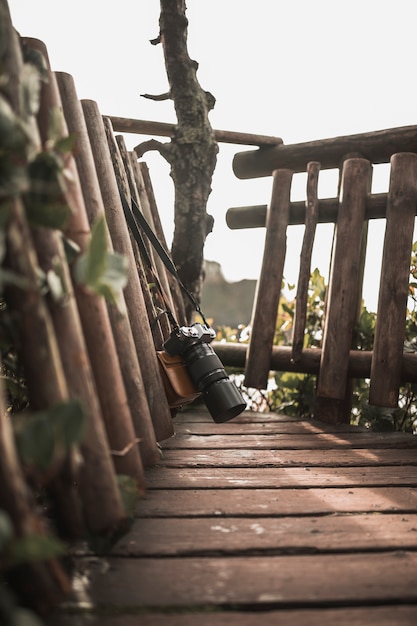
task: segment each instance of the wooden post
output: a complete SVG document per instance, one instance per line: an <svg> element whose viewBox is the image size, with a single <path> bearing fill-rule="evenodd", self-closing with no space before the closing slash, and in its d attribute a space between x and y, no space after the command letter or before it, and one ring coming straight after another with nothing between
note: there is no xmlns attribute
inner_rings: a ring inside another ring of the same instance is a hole
<svg viewBox="0 0 417 626"><path fill-rule="evenodd" d="M86 343L94 375L107 433L117 472L131 476L136 480L140 490L144 491L144 479L143 468L136 440L113 335L104 298L88 291L74 280L73 285ZM72 210L65 233L68 238L76 243L82 252L86 251L90 237L90 230L74 158L70 157L66 165L72 176L67 182L66 200ZM48 81L43 83L42 96L38 119L40 133L44 145L48 141L49 123L52 110L60 111L62 106L55 76L48 68ZM27 43L42 54L49 68L48 54L44 44L38 40L26 39ZM68 136L68 131L63 115L59 119L61 137Z"/></svg>
<svg viewBox="0 0 417 626"><path fill-rule="evenodd" d="M31 231L27 222L22 197L12 193L10 198L3 197L1 201L1 210L10 216L5 228L5 241L7 254L5 264L18 277L5 291L6 301L15 318L18 331L18 343L16 347L23 365L32 410L47 410L58 404L68 400L68 390L57 341L50 314L39 284L39 263ZM2 58L3 68L8 79L0 88L17 115L30 131L34 149L40 150L40 138L35 116L22 108L23 62L21 55L21 43L11 23L8 9L1 7L4 13ZM74 486L77 476L74 463L74 449L65 454L61 454L55 459L54 470L49 477L48 491L50 495L55 492L54 500L57 510L63 517L63 529L68 537L80 537L84 532L79 496ZM66 490L60 489L65 481Z"/></svg>
<svg viewBox="0 0 417 626"><path fill-rule="evenodd" d="M270 365L271 353L276 326L276 320L279 301L281 291L286 250L286 232L288 221L292 175L292 171L283 169L273 171L273 185L270 205L268 209L266 235L263 259L260 277L257 284L252 323L252 329L245 371L245 386L266 389Z"/></svg>
<svg viewBox="0 0 417 626"><path fill-rule="evenodd" d="M410 263L417 199L417 155L413 153L399 153L392 156L390 181L388 197L386 226L381 273L373 358L372 362L369 398L370 404L392 408L397 406L402 371L403 349L405 334L405 322L409 287Z"/></svg>
<svg viewBox="0 0 417 626"><path fill-rule="evenodd" d="M114 336L117 352L125 386L136 435L140 440L139 447L144 465L151 465L157 463L159 456L152 421L147 401L142 377L129 320L127 314L127 309L123 315L114 304L108 302L107 306ZM77 144L75 155L79 177L90 225L94 223L100 216L104 216L104 208L85 121L82 108L77 95L73 79L69 74L61 73L56 73L57 80L61 95L64 112L69 131L77 135ZM126 308L123 291L118 295L122 307ZM113 250L111 239L109 234L108 239L108 246L109 252Z"/></svg>
<svg viewBox="0 0 417 626"><path fill-rule="evenodd" d="M349 357L357 307L357 296L360 271L360 260L365 207L369 184L371 169L369 161L357 158L345 160L343 167L339 214L335 235L330 282L328 292L326 316L315 409L315 417L330 423L342 421L341 413L346 390Z"/></svg>
<svg viewBox="0 0 417 626"><path fill-rule="evenodd" d="M0 508L8 514L13 526L13 539L21 539L36 535L40 536L49 534L46 523L38 515L33 506L33 496L30 492L24 478L15 449L13 435L5 406L3 384L0 378ZM69 579L60 563L55 559L46 559L23 563L12 570L1 572L13 587L18 589L19 597L44 616L70 593L71 587Z"/></svg>
<svg viewBox="0 0 417 626"><path fill-rule="evenodd" d="M311 259L318 216L318 199L317 192L320 163L316 162L310 162L307 167L307 187L306 210L306 221L305 230L300 258L300 268L296 295L293 338L293 358L295 362L299 360L303 348L307 313L308 290L311 272Z"/></svg>
<svg viewBox="0 0 417 626"><path fill-rule="evenodd" d="M157 306L163 310L165 306L157 289L152 286L158 278L148 266L131 231L130 236L138 273L147 309L150 325L154 340L155 348L161 351L163 342L169 333L169 325L165 315L158 319ZM133 198L143 213L141 205L130 154L127 149L123 137L119 135L114 138L118 149L113 149L113 133L110 124L107 128L107 134L116 177L119 185L124 191L129 204ZM144 247L147 252L152 268L155 267L154 251L147 236L143 234L142 227L137 228L142 237Z"/></svg>
<svg viewBox="0 0 417 626"><path fill-rule="evenodd" d="M159 213L147 164L144 162L140 162L136 165L141 171L149 203L155 229L155 233L165 249L170 250L168 248ZM169 274L168 279L176 310L177 320L180 325L186 325L187 323L184 301L184 294L176 278Z"/></svg>
<svg viewBox="0 0 417 626"><path fill-rule="evenodd" d="M135 178L136 186L139 197L141 210L148 223L156 236L156 231L147 191L141 169L137 161L136 153L132 152L130 156L133 174ZM167 298L171 310L175 314L175 309L167 274L167 269L157 252L152 247L152 255L156 271L160 281L161 286Z"/></svg>
<svg viewBox="0 0 417 626"><path fill-rule="evenodd" d="M142 375L157 441L171 437L174 432L170 413L158 368L154 346L150 330L142 291L135 265L135 261L118 189L106 136L103 120L96 103L89 100L81 100L101 191L108 225L114 248L118 252L126 255L129 263L128 272L128 281L124 291L128 313Z"/></svg>

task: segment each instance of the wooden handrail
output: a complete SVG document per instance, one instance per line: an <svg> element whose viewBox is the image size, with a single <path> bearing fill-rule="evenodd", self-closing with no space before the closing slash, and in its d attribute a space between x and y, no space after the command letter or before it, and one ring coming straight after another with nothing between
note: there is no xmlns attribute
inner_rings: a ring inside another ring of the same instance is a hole
<svg viewBox="0 0 417 626"><path fill-rule="evenodd" d="M317 375L319 372L322 349L318 348L304 348L298 361L294 362L292 355L292 346L274 346L271 353L270 366L270 371L277 371L303 373ZM215 341L211 345L225 366L243 369L246 361L247 344ZM349 354L348 375L354 378L370 378L373 351L351 350ZM417 355L413 353L403 353L402 358L402 369L401 378L402 382L417 382Z"/></svg>
<svg viewBox="0 0 417 626"><path fill-rule="evenodd" d="M114 116L104 116L109 118L112 124L114 131L119 132L169 137L173 137L176 128L175 124L144 120L140 120ZM214 130L216 142L243 145L252 145L262 147L270 147L282 144L283 140L279 137L231 131L219 130Z"/></svg>
<svg viewBox="0 0 417 626"><path fill-rule="evenodd" d="M251 205L253 206L231 207L227 210L226 217L227 226L231 229L239 229L265 227L265 222L267 209L267 205ZM387 193L369 195L366 202L365 217L366 220L384 218L386 213ZM319 209L318 222L323 223L336 222L337 218L339 202L339 198L325 198L319 200ZM305 223L305 211L306 213L305 201L297 201L290 204L289 225L299 225Z"/></svg>
<svg viewBox="0 0 417 626"><path fill-rule="evenodd" d="M270 176L273 170L280 168L291 169L295 172L305 172L309 161L320 161L321 169L338 168L345 157L354 155L363 157L375 164L389 162L392 152L417 152L417 126L414 125L383 130L289 145L278 145L274 147L237 153L233 161L233 171L238 178L245 179Z"/></svg>

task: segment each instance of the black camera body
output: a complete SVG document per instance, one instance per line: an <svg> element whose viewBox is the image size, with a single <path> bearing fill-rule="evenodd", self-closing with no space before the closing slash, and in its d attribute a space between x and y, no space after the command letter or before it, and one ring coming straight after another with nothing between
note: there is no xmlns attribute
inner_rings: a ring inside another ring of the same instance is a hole
<svg viewBox="0 0 417 626"><path fill-rule="evenodd" d="M173 355L180 355L183 359L191 379L196 387L201 393L207 407L214 421L218 423L225 422L235 417L245 410L246 403L242 395L236 386L227 375L219 358L214 351L210 343L215 338L215 331L206 325L197 323L187 327L183 326L174 330L164 344L164 348L167 353Z"/></svg>

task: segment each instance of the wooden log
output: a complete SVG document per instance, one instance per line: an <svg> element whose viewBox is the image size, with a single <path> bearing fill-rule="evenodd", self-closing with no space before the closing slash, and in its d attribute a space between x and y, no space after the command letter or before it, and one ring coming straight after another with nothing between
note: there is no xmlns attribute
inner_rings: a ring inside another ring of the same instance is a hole
<svg viewBox="0 0 417 626"><path fill-rule="evenodd" d="M260 277L257 284L252 320L252 329L245 370L245 386L266 389L270 363L270 358L276 326L276 320L279 300L281 291L286 248L286 230L288 222L291 183L293 174L291 170L276 170L273 174L273 185L270 205L268 209L266 235L263 259Z"/></svg>
<svg viewBox="0 0 417 626"><path fill-rule="evenodd" d="M0 378L0 509L8 514L13 527L13 540L23 540L37 535L40 541L47 536L52 536L45 522L38 514L33 505L33 495L29 490L24 478L15 449L11 423L7 416L6 404L4 398L3 382ZM2 567L2 574L17 594L19 599L42 615L47 614L70 593L71 587L69 579L62 566L56 559L49 559L29 561L6 571Z"/></svg>
<svg viewBox="0 0 417 626"><path fill-rule="evenodd" d="M65 510L60 509L60 515L65 518L65 525L61 519L60 525L76 530L76 536L84 536L82 519L84 518L90 533L110 533L126 522L126 518L115 478L106 436L102 422L101 410L97 399L95 386L72 287L70 275L60 233L51 229L37 228L32 231L38 254L39 263L45 273L56 268L58 262L65 292L64 301L57 301L52 298L48 299L49 308L58 344L68 392L70 398L82 399L87 418L86 430L81 446L83 461L83 469L81 475L79 469L67 476L68 484L62 484L58 475L49 485L50 490L54 491L56 498L60 498L58 491L62 491ZM81 492L83 514L78 499L78 484Z"/></svg>
<svg viewBox="0 0 417 626"><path fill-rule="evenodd" d="M266 221L267 205L251 205L253 206L231 207L227 210L226 217L227 226L231 229L240 229L264 227ZM387 197L386 193L368 195L366 202L365 215L365 220L385 218ZM317 223L327 223L331 222L336 223L337 219L339 202L338 198L324 198L319 200ZM306 215L306 207L304 201L290 202L289 225L300 225L305 223Z"/></svg>
<svg viewBox="0 0 417 626"><path fill-rule="evenodd" d="M83 461L75 480L65 491L65 500L69 501L68 495L70 488L80 490L84 518L89 532L95 534L111 534L126 522L126 518L119 492L103 422L103 418L81 323L61 238L48 229L48 236L44 236L44 230L37 229L35 233L41 268L46 272L53 270L59 259L61 279L64 283L65 295L61 300L50 299L49 308L58 340L59 348L68 388L69 397L81 400L86 414L86 429L80 448ZM75 514L71 509L66 515L66 522Z"/></svg>
<svg viewBox="0 0 417 626"><path fill-rule="evenodd" d="M292 356L292 348L288 346L273 346L271 355L270 370L275 371L286 371L318 375L320 367L321 349L313 348L304 348L298 362L294 363ZM240 369L244 368L247 356L247 344L214 342L211 345L225 366ZM371 373L371 367L372 351L349 350L348 376L355 378L369 378ZM417 355L405 352L402 356L402 367L401 382L417 382Z"/></svg>
<svg viewBox="0 0 417 626"><path fill-rule="evenodd" d="M156 235L163 246L168 252L168 248L159 213L147 164L142 161L137 164L141 171L148 200L153 220ZM184 295L177 279L169 274L168 279L176 311L176 318L180 325L186 325L187 323L184 301Z"/></svg>
<svg viewBox="0 0 417 626"><path fill-rule="evenodd" d="M49 311L42 295L39 280L39 267L33 238L28 225L21 196L15 195L11 198L2 197L1 208L5 213L9 212L10 218L5 226L6 260L5 265L18 277L5 291L6 301L17 325L18 338L16 348L23 365L25 380L28 388L30 405L33 410L47 410L68 400L68 390L57 341ZM58 515L62 517L62 530L71 538L79 537L84 533L79 497L74 484L77 478L74 461L74 449L66 453L56 447L53 462L48 469L48 485L49 495L57 491L54 501ZM2 87L2 91L31 134L34 150L40 150L40 138L35 115L22 108L21 92L23 81L23 60L21 56L21 44L9 18L5 17L4 33L4 68L9 78ZM36 471L36 480L41 481L46 480L46 473ZM66 492L60 489L62 481L66 482Z"/></svg>
<svg viewBox="0 0 417 626"><path fill-rule="evenodd" d="M152 421L146 397L142 375L138 360L126 307L123 291L118 294L120 305L124 310L123 314L113 302L107 304L110 319L121 370L125 386L136 437L140 439L139 446L142 460L144 465L153 465L158 461L159 457ZM75 152L75 157L88 218L91 226L100 217L105 216L104 207L96 172L89 138L82 108L78 98L73 78L69 74L61 73L56 73L58 85L60 90L64 111L69 131L77 135L77 146ZM108 238L108 252L114 251L109 233Z"/></svg>
<svg viewBox="0 0 417 626"><path fill-rule="evenodd" d="M141 169L138 164L136 154L131 152L130 157L132 168L140 203L142 213L156 236L156 231L147 191ZM167 302L171 311L175 316L174 303L168 278L168 271L157 251L152 246L152 257L155 271ZM166 327L168 333L163 337L166 339L170 331L169 323ZM166 317L165 322L169 321ZM143 235L147 238L146 234Z"/></svg>
<svg viewBox="0 0 417 626"><path fill-rule="evenodd" d="M144 492L144 475L139 450L135 444L136 440L111 326L104 298L91 292L73 280L74 291L104 419L108 438L117 472L131 476L135 479L140 490ZM66 200L72 211L65 230L66 236L77 244L82 252L86 252L90 238L90 230L74 158L71 155L66 166L71 175L67 182L65 194ZM47 69L47 81L43 83L41 106L39 111L38 120L42 141L45 145L49 138L49 129L51 110L62 111L62 104L54 73ZM42 54L49 68L48 53L42 41L31 39L25 39L29 46ZM55 129L63 138L69 134L63 115L55 121L59 127Z"/></svg>
<svg viewBox="0 0 417 626"><path fill-rule="evenodd" d="M270 176L273 170L280 168L290 168L295 172L305 171L308 161L319 160L322 169L339 168L344 155L355 152L375 164L380 163L388 163L392 154L396 152L417 152L417 125L394 128L340 137L319 140L290 145L280 145L273 147L237 153L233 161L233 171L238 178L243 179Z"/></svg>
<svg viewBox="0 0 417 626"><path fill-rule="evenodd" d="M140 250L132 232L130 234L135 257L136 265L146 303L150 325L154 340L155 348L160 351L165 338L169 334L167 316L158 317L158 309L163 311L166 307L156 285L159 279L155 270L154 251L148 238L144 233L142 228L138 226L138 231L142 237L142 241L150 262L150 267L146 262L142 250ZM129 206L133 198L139 208L143 212L141 205L130 154L128 151L123 137L119 135L115 137L118 150L111 151L113 163L120 188L124 189ZM111 126L108 127L108 139L111 146L113 137Z"/></svg>
<svg viewBox="0 0 417 626"><path fill-rule="evenodd" d="M387 208L386 228L384 242L374 346L369 397L370 404L388 407L397 407L402 372L403 348L405 333L405 324L409 286L410 264L417 199L417 154L399 153L391 157L391 172Z"/></svg>
<svg viewBox="0 0 417 626"><path fill-rule="evenodd" d="M90 100L81 100L84 113L104 205L107 221L114 248L118 252L125 255L129 261L128 274L128 280L124 293L130 322L143 379L150 411L157 441L173 436L173 425L161 379L159 373L152 336L149 327L144 298L135 265L135 260L125 219L112 163L103 120L96 103Z"/></svg>
<svg viewBox="0 0 417 626"><path fill-rule="evenodd" d="M119 132L169 137L173 136L176 128L175 124L133 119L114 116L107 116L111 121L114 131ZM282 143L282 139L278 137L231 131L219 130L214 130L215 138L217 142L236 144L262 146L274 146Z"/></svg>
<svg viewBox="0 0 417 626"><path fill-rule="evenodd" d="M308 290L311 272L311 260L314 240L318 216L318 200L317 196L318 178L320 167L320 163L316 162L310 162L307 167L307 187L306 210L306 223L300 258L300 268L296 295L293 334L293 358L295 362L300 358L304 343L305 330L307 314Z"/></svg>
<svg viewBox="0 0 417 626"><path fill-rule="evenodd" d="M353 330L357 308L357 295L360 269L359 264L366 197L368 192L371 168L368 160L355 158L346 160L343 168L339 215L336 231L328 298L327 310L316 402L315 416L324 421L330 419L328 412L320 409L320 398L324 398L324 404L328 404L327 399L336 400L335 407L345 398L349 353L351 346Z"/></svg>

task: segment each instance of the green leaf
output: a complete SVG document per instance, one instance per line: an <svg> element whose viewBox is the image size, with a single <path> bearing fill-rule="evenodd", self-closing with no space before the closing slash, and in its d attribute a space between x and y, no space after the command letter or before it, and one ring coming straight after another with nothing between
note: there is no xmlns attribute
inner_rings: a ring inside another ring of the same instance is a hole
<svg viewBox="0 0 417 626"><path fill-rule="evenodd" d="M107 243L106 223L103 215L95 223L92 229L91 237L87 251L84 256L84 283L88 286L94 289L98 283L105 270L106 265Z"/></svg>
<svg viewBox="0 0 417 626"><path fill-rule="evenodd" d="M33 534L21 538L12 542L9 548L10 565L15 566L29 562L45 561L51 559L64 555L67 551L65 545L57 539L49 535L43 535Z"/></svg>
<svg viewBox="0 0 417 626"><path fill-rule="evenodd" d="M55 302L59 302L63 298L65 294L65 290L64 290L61 278L57 273L52 270L49 270L46 275L46 279L50 294L51 294L52 298Z"/></svg>
<svg viewBox="0 0 417 626"><path fill-rule="evenodd" d="M22 67L20 76L23 98L23 114L25 118L29 116L35 116L39 110L41 87L40 75L38 69L31 63L25 63Z"/></svg>
<svg viewBox="0 0 417 626"><path fill-rule="evenodd" d="M27 216L31 223L37 225L55 229L64 229L71 213L71 210L66 200L65 193L66 187L64 178L62 174L63 164L60 158L55 153L44 151L46 152L39 153L29 166L30 186L30 191L25 198L25 204Z"/></svg>
<svg viewBox="0 0 417 626"><path fill-rule="evenodd" d="M5 545L9 542L13 534L13 528L11 520L7 512L0 509L0 551L4 549Z"/></svg>
<svg viewBox="0 0 417 626"><path fill-rule="evenodd" d="M125 475L117 475L117 480L125 512L129 517L133 517L136 507L140 497L139 489L136 481L132 477Z"/></svg>
<svg viewBox="0 0 417 626"><path fill-rule="evenodd" d="M75 264L75 277L78 283L84 285L97 294L102 296L108 301L116 305L121 313L124 313L121 296L121 291L125 286L127 282L128 266L128 259L123 255L108 251L108 238L106 222L103 215L96 222L93 227L90 242L87 251L78 257Z"/></svg>
<svg viewBox="0 0 417 626"><path fill-rule="evenodd" d="M43 470L48 468L52 461L55 447L55 435L53 426L46 413L40 413L25 419L24 427L17 433L17 446L19 454L25 464L31 465L33 464Z"/></svg>
<svg viewBox="0 0 417 626"><path fill-rule="evenodd" d="M68 448L80 442L83 438L85 432L86 420L86 415L81 403L77 400L73 400L56 406L51 412L51 418L56 429L57 436L65 447Z"/></svg>
<svg viewBox="0 0 417 626"><path fill-rule="evenodd" d="M62 239L64 247L65 254L69 265L71 265L80 254L80 247L75 242L71 240L66 237L62 236Z"/></svg>
<svg viewBox="0 0 417 626"><path fill-rule="evenodd" d="M82 404L77 400L60 403L48 411L43 411L28 415L17 416L12 420L15 430L17 447L20 457L25 464L34 465L42 470L47 469L52 462L58 446L68 449L82 440L85 431L86 417Z"/></svg>
<svg viewBox="0 0 417 626"><path fill-rule="evenodd" d="M77 134L73 133L65 137L58 139L55 144L55 150L56 150L62 153L71 153L74 149L76 145L77 139Z"/></svg>
<svg viewBox="0 0 417 626"><path fill-rule="evenodd" d="M34 613L29 610L20 607L16 607L14 611L13 616L14 622L12 623L16 626L44 626L44 622L41 621Z"/></svg>

